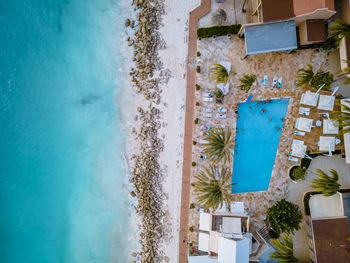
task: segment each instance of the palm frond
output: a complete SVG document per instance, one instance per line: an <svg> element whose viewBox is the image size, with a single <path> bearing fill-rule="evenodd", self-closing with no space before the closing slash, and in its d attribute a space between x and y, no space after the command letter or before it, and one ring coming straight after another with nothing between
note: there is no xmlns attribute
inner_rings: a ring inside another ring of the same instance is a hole
<svg viewBox="0 0 350 263"><path fill-rule="evenodd" d="M315 169L318 174L318 178L311 180L312 184L311 187L320 192L325 196L331 196L337 193L337 192L340 188L341 185L338 183L339 177L338 173L335 170L331 169L330 172L332 176L328 176L325 172L319 169Z"/></svg>
<svg viewBox="0 0 350 263"><path fill-rule="evenodd" d="M205 149L205 153L209 156L207 157L214 162L218 162L222 160L225 162L230 162L232 159L234 148L234 143L232 133L230 129L225 130L221 128L216 128L208 135L204 138L209 142Z"/></svg>
<svg viewBox="0 0 350 263"><path fill-rule="evenodd" d="M232 175L230 170L226 167L219 167L214 165L210 165L204 168L200 173L194 176L197 181L193 184L194 190L194 194L196 195L196 199L199 204L203 205L205 210L213 209L215 212L219 207L221 208L224 202L227 202L227 207L230 207L231 202L233 198L231 194L232 181Z"/></svg>
<svg viewBox="0 0 350 263"><path fill-rule="evenodd" d="M343 37L344 39L344 37L349 40L350 38L350 23L348 23L340 19L336 19L335 23L329 27L328 31L329 33L328 38L335 38L338 45Z"/></svg>
<svg viewBox="0 0 350 263"><path fill-rule="evenodd" d="M337 104L339 110L334 110L330 115L330 117L331 119L336 121L335 124L343 130L339 133L343 133L342 134L350 133L350 107L347 105L341 104ZM346 100L347 103L350 103L350 100Z"/></svg>
<svg viewBox="0 0 350 263"><path fill-rule="evenodd" d="M296 75L297 81L298 79L296 86L299 87L306 86L310 86L311 84L311 82L314 76L314 73L313 68L311 64L307 64L307 68L305 69L303 68L298 70L298 74Z"/></svg>
<svg viewBox="0 0 350 263"><path fill-rule="evenodd" d="M272 243L274 244L277 249L276 251L270 254L270 258L273 259L279 259L279 262L287 263L294 263L298 262L298 259L294 256L293 251L293 239L288 235L281 235L281 239L271 239Z"/></svg>
<svg viewBox="0 0 350 263"><path fill-rule="evenodd" d="M245 74L242 76L244 77L238 80L241 82L241 85L237 87L240 87L240 89L245 91L248 92L255 81L256 81L257 77L257 76L253 74L249 75L250 74Z"/></svg>
<svg viewBox="0 0 350 263"><path fill-rule="evenodd" d="M227 83L227 82L229 78L229 73L223 65L219 64L214 64L214 65L210 70L212 74L212 79L216 81L218 83Z"/></svg>

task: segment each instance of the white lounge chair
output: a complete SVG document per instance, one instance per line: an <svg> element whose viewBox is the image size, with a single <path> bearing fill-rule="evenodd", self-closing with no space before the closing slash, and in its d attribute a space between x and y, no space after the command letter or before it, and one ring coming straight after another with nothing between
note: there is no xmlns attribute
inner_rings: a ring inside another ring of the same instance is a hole
<svg viewBox="0 0 350 263"><path fill-rule="evenodd" d="M275 88L277 87L277 84L278 78L275 76L273 79L272 87Z"/></svg>
<svg viewBox="0 0 350 263"><path fill-rule="evenodd" d="M302 107L299 108L299 113L300 115L309 116L310 112L310 108Z"/></svg>
<svg viewBox="0 0 350 263"><path fill-rule="evenodd" d="M311 119L300 117L301 118L297 118L296 123L295 125L296 129L307 132L310 132L312 127L313 120Z"/></svg>
<svg viewBox="0 0 350 263"><path fill-rule="evenodd" d="M219 114L220 113L216 114L216 117L219 118L226 118L226 114L223 113Z"/></svg>
<svg viewBox="0 0 350 263"><path fill-rule="evenodd" d="M301 136L305 136L305 132L301 131L295 131L294 134L297 135Z"/></svg>
<svg viewBox="0 0 350 263"><path fill-rule="evenodd" d="M211 118L212 117L212 113L205 113L204 112L203 117Z"/></svg>
<svg viewBox="0 0 350 263"><path fill-rule="evenodd" d="M204 92L202 93L203 97L207 97L212 98L213 96L213 94L208 92Z"/></svg>
<svg viewBox="0 0 350 263"><path fill-rule="evenodd" d="M201 139L200 139L199 143L202 144L209 144L209 141Z"/></svg>
<svg viewBox="0 0 350 263"><path fill-rule="evenodd" d="M293 162L298 162L299 160L299 159L291 156L287 159Z"/></svg>
<svg viewBox="0 0 350 263"><path fill-rule="evenodd" d="M207 113L211 113L212 111L212 109L206 108L204 108L204 112Z"/></svg>
<svg viewBox="0 0 350 263"><path fill-rule="evenodd" d="M206 102L212 102L213 100L213 98L210 98L207 97L203 98L203 101Z"/></svg>
<svg viewBox="0 0 350 263"><path fill-rule="evenodd" d="M279 80L278 81L277 88L281 88L282 86L282 82L283 78L281 77L277 79Z"/></svg>
<svg viewBox="0 0 350 263"><path fill-rule="evenodd" d="M227 127L223 124L219 124L218 127L224 129Z"/></svg>
<svg viewBox="0 0 350 263"><path fill-rule="evenodd" d="M224 108L220 108L219 107L218 112L222 113L226 113L227 111L228 110Z"/></svg>
<svg viewBox="0 0 350 263"><path fill-rule="evenodd" d="M268 75L264 75L264 78L263 83L265 86L268 85Z"/></svg>

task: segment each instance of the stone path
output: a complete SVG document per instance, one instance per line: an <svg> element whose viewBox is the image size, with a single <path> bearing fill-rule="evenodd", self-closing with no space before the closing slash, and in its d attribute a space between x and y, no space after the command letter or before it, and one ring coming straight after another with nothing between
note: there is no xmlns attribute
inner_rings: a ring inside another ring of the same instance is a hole
<svg viewBox="0 0 350 263"><path fill-rule="evenodd" d="M188 252L188 248L187 239L188 241L189 217L190 189L192 153L192 148L194 121L195 86L196 78L196 68L197 34L198 20L210 11L210 0L201 0L201 5L195 9L190 13L189 26L188 55L187 68L187 80L186 103L185 124L184 147L182 179L181 209L180 214L179 262L183 263L187 262Z"/></svg>

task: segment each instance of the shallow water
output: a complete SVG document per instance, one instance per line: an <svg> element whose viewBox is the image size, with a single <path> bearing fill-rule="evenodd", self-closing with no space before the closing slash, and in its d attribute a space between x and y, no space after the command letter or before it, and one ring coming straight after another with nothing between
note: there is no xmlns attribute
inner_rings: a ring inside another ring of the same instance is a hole
<svg viewBox="0 0 350 263"><path fill-rule="evenodd" d="M127 186L127 175L122 156L124 139L116 97L122 88L122 76L118 76L123 57L116 42L123 29L118 17L122 16L118 0L20 0L12 1L0 0L0 182L0 262L22 263L55 262L126 262L133 243L134 231L131 225Z"/></svg>

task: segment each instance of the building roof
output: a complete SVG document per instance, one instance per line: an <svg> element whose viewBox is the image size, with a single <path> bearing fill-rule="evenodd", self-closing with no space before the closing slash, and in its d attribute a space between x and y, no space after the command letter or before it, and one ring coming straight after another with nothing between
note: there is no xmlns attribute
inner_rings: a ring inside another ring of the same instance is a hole
<svg viewBox="0 0 350 263"><path fill-rule="evenodd" d="M280 20L288 19L294 17L293 0L262 0L261 2L262 8L261 6L262 12L262 18L263 22L275 21Z"/></svg>
<svg viewBox="0 0 350 263"><path fill-rule="evenodd" d="M314 238L314 242L316 258L317 263L341 263L350 262L350 258L346 256L346 252L350 249L350 243L347 239L349 234L348 233L348 220L346 216L342 217L329 219L312 219L312 226Z"/></svg>
<svg viewBox="0 0 350 263"><path fill-rule="evenodd" d="M237 240L229 239L223 237L219 237L218 244L218 261L221 263L248 263L249 261L249 253L250 241L247 237L241 240Z"/></svg>
<svg viewBox="0 0 350 263"><path fill-rule="evenodd" d="M335 11L334 0L306 0L308 1L302 0L294 0L293 2L294 12L296 16L301 15L308 14L313 12L318 9L321 9L326 8L330 10Z"/></svg>
<svg viewBox="0 0 350 263"><path fill-rule="evenodd" d="M309 203L311 217L312 219L323 218L335 217L344 216L344 211L342 198L342 194L338 192L334 195L330 196L325 196L321 194L314 195L310 198Z"/></svg>
<svg viewBox="0 0 350 263"><path fill-rule="evenodd" d="M252 26L248 26L244 28L246 51L247 55L278 51L297 49L296 26L294 21L284 21L286 22L271 23L261 24Z"/></svg>

